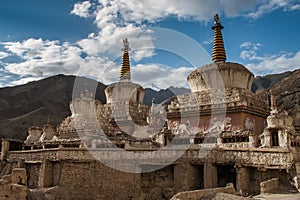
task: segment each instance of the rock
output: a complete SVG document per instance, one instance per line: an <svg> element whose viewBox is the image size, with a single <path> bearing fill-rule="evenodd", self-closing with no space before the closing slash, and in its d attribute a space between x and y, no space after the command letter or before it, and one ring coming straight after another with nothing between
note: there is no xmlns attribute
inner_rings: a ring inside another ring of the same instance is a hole
<svg viewBox="0 0 300 200"><path fill-rule="evenodd" d="M217 193L214 198L211 199L214 200L247 200L248 198L243 197L231 194L221 193Z"/></svg>
<svg viewBox="0 0 300 200"><path fill-rule="evenodd" d="M35 200L35 197L33 196L28 188L29 187L23 186L25 185L11 184L3 184L3 181L1 185L0 183L0 199L10 199L27 200Z"/></svg>

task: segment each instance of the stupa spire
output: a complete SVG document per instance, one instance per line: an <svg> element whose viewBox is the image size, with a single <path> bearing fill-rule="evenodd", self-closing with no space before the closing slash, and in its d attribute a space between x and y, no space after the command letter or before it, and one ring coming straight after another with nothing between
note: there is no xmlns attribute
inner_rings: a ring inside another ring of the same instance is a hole
<svg viewBox="0 0 300 200"><path fill-rule="evenodd" d="M212 60L215 62L223 62L226 60L226 56L223 39L221 30L224 28L221 24L220 19L217 13L214 17L215 23L214 21L214 26L212 26L212 28L214 31L214 40L212 56Z"/></svg>
<svg viewBox="0 0 300 200"><path fill-rule="evenodd" d="M123 54L122 60L122 64L120 72L120 80L130 80L131 78L130 68L130 64L129 53L128 53L131 49L129 47L129 43L127 38L126 37L123 41L123 43L124 47L122 48Z"/></svg>

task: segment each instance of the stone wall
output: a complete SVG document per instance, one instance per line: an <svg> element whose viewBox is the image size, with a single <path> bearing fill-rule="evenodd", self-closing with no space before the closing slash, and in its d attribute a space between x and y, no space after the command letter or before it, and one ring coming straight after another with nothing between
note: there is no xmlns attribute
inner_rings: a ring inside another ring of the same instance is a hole
<svg viewBox="0 0 300 200"><path fill-rule="evenodd" d="M34 198L31 194L29 190L26 186L15 184L5 184L0 182L0 199L10 199L27 200L34 200Z"/></svg>
<svg viewBox="0 0 300 200"><path fill-rule="evenodd" d="M195 165L188 163L190 162L185 162L181 160L181 161L174 165L174 186L175 192L177 192L189 190L203 189L204 187L204 166L202 165Z"/></svg>
<svg viewBox="0 0 300 200"><path fill-rule="evenodd" d="M124 173L110 168L96 161L83 163L77 162L71 162L65 161L60 163L56 163L56 165L60 165L60 176L58 184L60 187L65 188L65 192L60 194L56 194L58 198L81 199L138 199L140 195L140 183L141 179L140 174L134 174ZM53 178L56 174L53 174Z"/></svg>
<svg viewBox="0 0 300 200"><path fill-rule="evenodd" d="M26 185L27 180L26 169L24 168L15 168L12 170L12 174L1 176L0 177L0 199L8 199L29 200L35 200L34 196L32 194L29 189Z"/></svg>
<svg viewBox="0 0 300 200"><path fill-rule="evenodd" d="M250 194L259 194L261 191L261 182L264 182L269 180L273 178L278 178L279 181L281 185L283 185L288 188L292 188L291 182L293 178L295 172L292 170L286 171L288 170L272 169L260 169L252 167L237 167L237 176L236 178L237 184L236 188L239 193L245 195L243 196L247 196Z"/></svg>
<svg viewBox="0 0 300 200"><path fill-rule="evenodd" d="M288 149L260 148L217 148L213 145L211 146L196 145L187 150L178 148L175 145L169 148L161 149L155 155L155 149L150 149L154 152L152 155L148 149L146 154L139 154L146 149L133 149L129 150L133 153L133 157L139 158L140 162L147 162L163 163L172 158L177 157L182 154L181 158L185 158L197 164L202 164L206 162L206 160L214 160L218 163L234 163L238 161L241 164L247 166L259 167L267 169L285 169L290 168L293 164L293 155ZM94 157L100 158L104 161L119 161L131 159L124 154L122 149L115 148L91 149L90 150L75 148L65 148L61 149L46 149L26 151L19 151L9 152L8 156L10 160L16 160L39 161L47 159L53 161L63 160L65 159L79 161L94 160Z"/></svg>
<svg viewBox="0 0 300 200"><path fill-rule="evenodd" d="M11 182L14 184L27 185L27 178L26 169L24 168L14 168L12 172Z"/></svg>
<svg viewBox="0 0 300 200"><path fill-rule="evenodd" d="M33 189L38 188L51 188L47 192L52 198L93 199L168 199L177 192L193 190L212 187L217 187L218 180L216 166L224 164L230 164L246 168L243 174L237 170L237 187L242 189L247 187L240 184L248 178L248 183L249 191L244 191L250 194L259 192L260 188L259 186L260 182L265 181L277 177L281 180L290 180L285 169L290 169L292 165L293 159L288 151L280 150L255 149L219 148L201 148L193 146L184 153L184 150L174 147L160 150L157 157L147 151L147 154L136 154L144 151L141 149L130 150L135 154L140 155L138 164L135 160L136 168L142 169L152 164L162 164L171 157L178 155L178 153L183 153L173 164L154 172L146 173L129 173L121 172L111 168L96 160L91 154L98 156L107 161L121 163L118 167L122 166L126 169L126 163L132 159L127 157L120 153L120 149L94 149L90 152L85 149L66 148L58 149L45 149L26 151L17 151L8 153L8 158L10 162L16 162L21 159L25 161L25 166L27 170L28 186ZM207 149L208 155L204 154ZM257 171L258 167L261 171Z"/></svg>
<svg viewBox="0 0 300 200"><path fill-rule="evenodd" d="M250 166L249 171L249 178L250 176L248 187L248 193L251 194L259 194L261 190L261 186L260 183L263 182L267 181L273 178L278 178L279 182L284 185L288 186L290 185L289 180L291 180L291 178L289 174L284 170L258 170L255 168L251 168Z"/></svg>
<svg viewBox="0 0 300 200"><path fill-rule="evenodd" d="M175 192L175 188L176 184L174 184L174 165L170 165L163 168L153 172L143 173L141 175L141 190L142 194L141 197L143 196L147 199L159 200L160 199L170 199ZM149 194L153 194L151 196L151 198Z"/></svg>
<svg viewBox="0 0 300 200"><path fill-rule="evenodd" d="M10 142L6 140L2 140L1 142L0 140L1 144L1 155L0 160L4 160L7 159L7 155L9 151Z"/></svg>
<svg viewBox="0 0 300 200"><path fill-rule="evenodd" d="M260 183L260 192L263 193L268 193L273 192L279 189L279 179L277 178L273 178L271 179Z"/></svg>
<svg viewBox="0 0 300 200"><path fill-rule="evenodd" d="M38 179L42 179L42 176L47 176L48 180L44 179L45 182L49 181L53 183L47 186L53 188L51 191L50 196L56 199L58 198L79 199L137 199L158 200L169 199L177 192L183 191L187 189L197 189L201 188L199 180L203 181L201 177L196 175L200 173L197 167L185 163L167 166L154 172L142 173L129 173L121 172L106 166L98 161L93 161L77 162L64 160L60 162L48 162L48 167L54 169L45 173L41 173ZM188 166L182 169L181 166ZM148 166L141 166L142 168ZM190 170L194 168L193 172Z"/></svg>
<svg viewBox="0 0 300 200"><path fill-rule="evenodd" d="M39 182L40 172L41 162L35 162L31 163L25 163L25 167L27 172L27 183L28 187L34 189L39 187L38 182Z"/></svg>
<svg viewBox="0 0 300 200"><path fill-rule="evenodd" d="M240 142L236 143L225 143L219 144L220 147L231 148L248 148L249 146L249 142Z"/></svg>

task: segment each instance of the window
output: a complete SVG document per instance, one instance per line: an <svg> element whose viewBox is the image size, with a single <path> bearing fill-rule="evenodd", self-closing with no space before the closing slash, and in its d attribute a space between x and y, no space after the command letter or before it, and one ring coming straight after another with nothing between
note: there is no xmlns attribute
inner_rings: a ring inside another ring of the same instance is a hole
<svg viewBox="0 0 300 200"><path fill-rule="evenodd" d="M278 131L279 130L274 130L271 132L272 140L272 146L279 146Z"/></svg>

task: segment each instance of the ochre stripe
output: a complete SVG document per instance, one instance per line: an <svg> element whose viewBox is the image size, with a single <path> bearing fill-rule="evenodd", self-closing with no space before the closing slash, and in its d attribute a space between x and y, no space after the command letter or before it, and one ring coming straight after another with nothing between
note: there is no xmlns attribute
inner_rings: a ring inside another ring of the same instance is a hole
<svg viewBox="0 0 300 200"><path fill-rule="evenodd" d="M226 59L226 55L224 45L221 29L224 28L220 25L222 24L216 24L212 27L214 31L214 42L213 46L212 59L214 62L221 61L225 61Z"/></svg>
<svg viewBox="0 0 300 200"><path fill-rule="evenodd" d="M120 80L126 79L130 80L131 79L130 70L130 63L128 50L124 50L123 56L122 59L122 63L120 73Z"/></svg>

